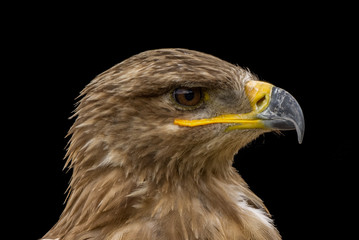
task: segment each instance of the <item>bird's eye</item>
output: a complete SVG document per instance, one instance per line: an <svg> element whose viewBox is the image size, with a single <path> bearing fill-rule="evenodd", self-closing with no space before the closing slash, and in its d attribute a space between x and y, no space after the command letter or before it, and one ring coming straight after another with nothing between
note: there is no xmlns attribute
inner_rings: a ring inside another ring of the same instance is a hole
<svg viewBox="0 0 359 240"><path fill-rule="evenodd" d="M173 93L173 97L177 103L181 105L186 106L192 107L197 105L201 103L202 99L202 89L200 88L176 88Z"/></svg>

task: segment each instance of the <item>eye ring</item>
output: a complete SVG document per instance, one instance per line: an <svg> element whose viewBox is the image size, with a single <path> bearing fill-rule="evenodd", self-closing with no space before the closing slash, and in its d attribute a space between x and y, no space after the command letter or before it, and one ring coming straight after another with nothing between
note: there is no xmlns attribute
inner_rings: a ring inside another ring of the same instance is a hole
<svg viewBox="0 0 359 240"><path fill-rule="evenodd" d="M178 88L173 91L173 98L179 105L187 107L195 107L199 105L202 102L203 98L203 93L202 88L197 87L193 88L180 87L182 88Z"/></svg>

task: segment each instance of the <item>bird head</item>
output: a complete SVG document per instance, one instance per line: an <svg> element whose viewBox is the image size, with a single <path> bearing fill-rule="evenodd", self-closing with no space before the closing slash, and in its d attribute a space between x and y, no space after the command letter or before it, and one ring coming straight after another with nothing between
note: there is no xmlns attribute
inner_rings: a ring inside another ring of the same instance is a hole
<svg viewBox="0 0 359 240"><path fill-rule="evenodd" d="M266 82L258 81L257 77L246 70L210 55L185 49L158 49L144 52L129 58L118 64L96 77L81 93L81 99L75 112L76 120L69 132L71 138L68 153L68 163L76 171L83 169L89 170L110 167L124 167L127 176L135 173L145 179L151 177L159 181L163 178L169 179L174 176L197 178L204 174L226 174L227 170L232 164L234 154L241 148L263 133L274 130L297 130L299 142L302 141L304 130L303 114L297 102L289 93Z"/></svg>

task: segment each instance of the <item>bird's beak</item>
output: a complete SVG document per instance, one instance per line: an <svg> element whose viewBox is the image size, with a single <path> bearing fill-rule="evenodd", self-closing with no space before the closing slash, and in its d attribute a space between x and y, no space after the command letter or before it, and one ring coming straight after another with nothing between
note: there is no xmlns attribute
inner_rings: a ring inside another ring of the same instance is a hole
<svg viewBox="0 0 359 240"><path fill-rule="evenodd" d="M176 119L173 123L182 126L193 127L203 125L218 123L233 123L226 130L246 129L263 129L286 130L296 130L299 143L302 143L305 126L303 113L300 106L293 96L286 91L282 89L265 82L259 81L248 81L245 86L245 91L249 100L252 110L251 112L243 114L230 114L222 115L212 118L206 119L188 120Z"/></svg>

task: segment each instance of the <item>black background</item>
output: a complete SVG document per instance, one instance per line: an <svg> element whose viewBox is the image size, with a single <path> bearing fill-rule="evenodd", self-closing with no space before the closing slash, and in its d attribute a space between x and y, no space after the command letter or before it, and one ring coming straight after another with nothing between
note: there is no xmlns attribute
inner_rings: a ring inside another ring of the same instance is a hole
<svg viewBox="0 0 359 240"><path fill-rule="evenodd" d="M346 214L354 214L356 203L354 138L356 134L357 75L353 73L357 62L354 19L349 6L297 6L256 6L251 8L228 5L214 6L209 10L187 6L168 7L162 10L139 12L137 6L107 6L99 8L92 6L91 10L82 7L66 6L30 6L34 8L46 7L32 11L25 6L5 21L4 41L3 99L4 137L7 141L3 148L3 185L4 199L10 201L10 213L7 224L18 240L22 234L28 239L39 239L55 224L64 207L65 193L72 172L63 171L65 148L68 139L64 138L73 121L68 119L71 115L79 92L97 75L126 58L145 50L169 47L179 47L202 51L249 69L262 79L289 91L302 106L306 122L306 129L303 144L298 144L295 132L285 132L281 135L265 134L243 149L236 155L234 165L255 193L263 199L284 239L315 239L338 234L348 234L351 221Z"/></svg>

